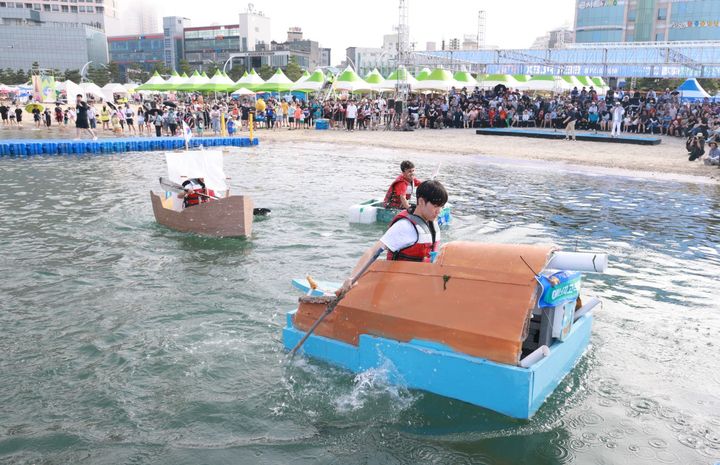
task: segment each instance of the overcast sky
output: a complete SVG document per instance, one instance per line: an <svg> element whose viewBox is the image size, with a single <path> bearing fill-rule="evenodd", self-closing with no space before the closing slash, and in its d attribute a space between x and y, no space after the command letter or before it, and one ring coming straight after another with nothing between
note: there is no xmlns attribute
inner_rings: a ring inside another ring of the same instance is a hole
<svg viewBox="0 0 720 465"><path fill-rule="evenodd" d="M557 27L573 25L575 0L409 0L409 21L411 42L416 42L417 50L424 50L428 41L435 41L439 50L442 39L462 38L464 34L477 35L478 9L487 11L486 44L507 48L525 48L530 46L536 38ZM344 2L306 0L258 0L253 3L255 8L271 18L272 40L285 41L287 28L294 26L302 27L304 38L320 42L321 46L332 48L332 65L337 64L344 59L345 49L350 46L367 47L382 47L382 35L392 33L398 22L398 0L364 0ZM160 16L183 16L191 19L191 25L231 24L238 21L237 15L247 9L247 3L227 0L162 0L154 3Z"/></svg>

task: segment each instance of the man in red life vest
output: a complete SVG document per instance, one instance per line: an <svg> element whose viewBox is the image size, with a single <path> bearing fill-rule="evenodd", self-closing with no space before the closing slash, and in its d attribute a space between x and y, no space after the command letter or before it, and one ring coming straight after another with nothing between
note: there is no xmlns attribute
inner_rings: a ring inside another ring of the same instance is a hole
<svg viewBox="0 0 720 465"><path fill-rule="evenodd" d="M197 205L201 203L204 203L216 197L214 191L210 189L207 189L203 178L194 178L186 180L182 183L182 187L186 190L183 192L178 194L178 198L183 198L183 207L185 208Z"/></svg>
<svg viewBox="0 0 720 465"><path fill-rule="evenodd" d="M408 210L401 211L392 221L388 229L381 239L368 249L360 259L352 272L351 277L346 280L336 294L348 291L352 286L353 278L369 261L374 260L374 255L380 250L387 250L387 259L422 262L430 262L434 255L430 252L437 252L440 244L440 232L436 219L449 198L443 185L439 181L431 180L420 184L417 190L417 205Z"/></svg>
<svg viewBox="0 0 720 465"><path fill-rule="evenodd" d="M393 181L386 194L383 204L385 208L402 209L410 208L409 201L412 197L413 191L422 182L414 177L415 167L413 163L406 160L401 163L401 174Z"/></svg>

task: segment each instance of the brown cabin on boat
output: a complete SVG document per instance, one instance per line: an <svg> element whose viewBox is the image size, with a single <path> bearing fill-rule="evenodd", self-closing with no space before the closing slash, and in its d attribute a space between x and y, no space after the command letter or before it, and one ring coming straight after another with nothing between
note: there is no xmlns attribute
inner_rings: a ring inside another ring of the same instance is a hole
<svg viewBox="0 0 720 465"><path fill-rule="evenodd" d="M523 342L528 334L528 324L539 295L537 282L532 271L541 272L555 249L551 246L488 244L459 241L445 244L435 263L419 263L400 261L379 261L374 263L328 317L316 329L315 334L357 345L361 334L373 335L405 342L415 339L437 342L448 346L457 352L510 365L517 365L521 356ZM305 332L325 310L325 303L302 298L294 319L294 326Z"/></svg>

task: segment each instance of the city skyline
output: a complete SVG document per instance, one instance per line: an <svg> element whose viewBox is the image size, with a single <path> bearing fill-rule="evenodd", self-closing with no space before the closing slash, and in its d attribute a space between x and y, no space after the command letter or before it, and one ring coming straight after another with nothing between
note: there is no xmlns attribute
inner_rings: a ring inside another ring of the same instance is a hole
<svg viewBox="0 0 720 465"><path fill-rule="evenodd" d="M533 2L526 0L508 0L501 2L479 2L475 0L459 0L450 2L448 8L437 10L429 3L409 2L410 40L414 42L417 50L424 50L427 42L435 42L439 50L443 39L447 42L454 38L462 39L464 35L476 35L478 26L477 13L482 8L487 12L486 45L507 48L528 48L538 36L542 36L552 29L564 26L572 27L575 11L575 0L553 0L554 8L549 8L547 2ZM398 21L398 1L366 0L361 8L346 17L341 17L329 9L321 10L310 8L305 4L283 0L276 0L267 3L256 2L253 7L270 18L272 23L272 39L280 42L284 41L289 27L301 27L306 38L318 41L321 45L332 49L332 64L337 64L344 59L346 47L381 47L383 35L392 33ZM238 14L247 10L247 5L226 0L214 0L212 9L190 0L177 0L171 3L163 2L157 5L158 16L182 16L190 19L192 26L237 23ZM514 14L521 11L522 15Z"/></svg>

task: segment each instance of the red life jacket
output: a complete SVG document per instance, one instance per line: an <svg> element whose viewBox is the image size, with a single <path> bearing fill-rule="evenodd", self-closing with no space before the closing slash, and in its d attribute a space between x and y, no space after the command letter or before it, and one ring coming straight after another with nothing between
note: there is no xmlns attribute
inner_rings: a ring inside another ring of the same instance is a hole
<svg viewBox="0 0 720 465"><path fill-rule="evenodd" d="M398 184L402 183L405 192L407 192L407 188L410 183L403 175L399 175L392 183L389 188L384 199L383 204L386 208L402 208L402 204L399 196L395 192L395 188ZM406 200L410 200L412 198L412 194L405 193ZM412 188L416 185L414 178L413 180Z"/></svg>
<svg viewBox="0 0 720 465"><path fill-rule="evenodd" d="M416 242L407 247L394 252L388 251L387 256L387 260L398 260L422 262L430 262L430 252L436 251L439 244L437 238L435 226L434 222L428 223L422 218L407 210L403 210L391 221L390 226L403 219L410 221L416 229L417 237Z"/></svg>
<svg viewBox="0 0 720 465"><path fill-rule="evenodd" d="M193 206L208 202L211 198L207 196L215 197L214 191L206 188L204 184L201 184L201 188L191 190L187 192L184 198L183 205L185 207ZM187 182L182 184L184 188Z"/></svg>

